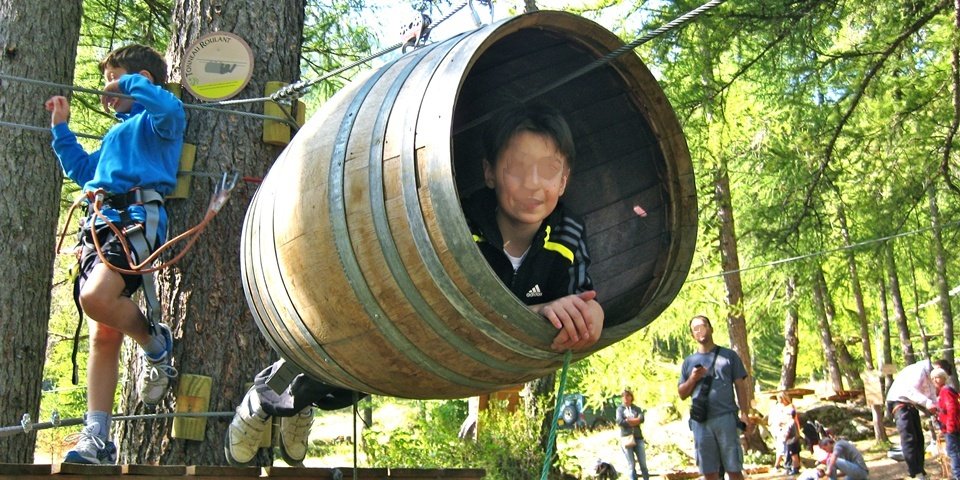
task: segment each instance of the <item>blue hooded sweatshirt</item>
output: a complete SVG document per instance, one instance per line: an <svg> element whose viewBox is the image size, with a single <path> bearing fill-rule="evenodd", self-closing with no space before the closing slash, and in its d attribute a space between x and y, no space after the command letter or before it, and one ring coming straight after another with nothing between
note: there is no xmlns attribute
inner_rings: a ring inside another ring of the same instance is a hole
<svg viewBox="0 0 960 480"><path fill-rule="evenodd" d="M85 192L101 189L111 194L123 194L136 187L155 190L164 197L175 189L186 122L184 109L180 100L142 75L134 73L121 76L119 80L120 91L134 98L130 112L115 114L121 121L106 133L98 150L88 154L78 142L76 136L69 128L66 122L53 126L53 148L66 175L80 185ZM144 221L143 207L132 206L128 211L134 220ZM166 228L166 211L161 207L159 231L162 243ZM120 221L119 213L107 207L103 212L114 222Z"/></svg>

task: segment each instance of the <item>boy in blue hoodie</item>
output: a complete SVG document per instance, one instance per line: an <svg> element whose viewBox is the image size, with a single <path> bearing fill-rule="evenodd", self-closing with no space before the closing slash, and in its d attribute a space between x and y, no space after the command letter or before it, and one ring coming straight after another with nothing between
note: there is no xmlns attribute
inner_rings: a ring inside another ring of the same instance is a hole
<svg viewBox="0 0 960 480"><path fill-rule="evenodd" d="M148 47L132 44L110 52L99 66L104 78L104 91L126 95L132 98L103 95L100 101L106 111L113 110L120 121L105 134L99 150L87 154L67 125L70 109L66 97L54 96L45 102L46 110L50 111L54 150L66 175L78 184L85 193L100 192L104 195L102 214L130 238L142 231L146 246L135 260L141 262L165 241L167 220L162 198L174 189L186 122L184 109L180 100L162 88L167 78L165 61L159 53ZM143 276L120 273L104 263L127 270L130 266L120 240L103 220L95 215L91 206L88 216L82 221L79 250L80 272L75 290L80 306L90 319L89 354L87 370L87 391L88 409L78 443L66 456L63 462L93 464L114 464L117 457L116 448L109 436L111 417L118 379L119 355L124 335L128 335L141 347L143 364L137 384L141 399L148 406L156 405L165 395L171 378L178 374L171 365L172 335L167 325L149 320L130 297L142 284ZM93 242L93 235L97 236L100 253Z"/></svg>

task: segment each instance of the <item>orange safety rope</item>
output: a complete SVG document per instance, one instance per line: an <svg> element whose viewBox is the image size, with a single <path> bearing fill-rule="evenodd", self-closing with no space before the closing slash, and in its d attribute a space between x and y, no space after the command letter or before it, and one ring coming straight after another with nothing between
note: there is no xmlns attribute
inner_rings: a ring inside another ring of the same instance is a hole
<svg viewBox="0 0 960 480"><path fill-rule="evenodd" d="M82 201L87 200L92 206L95 216L101 220L115 235L119 241L127 258L129 269L116 266L109 263L104 254L97 234L94 227L91 235L96 251L102 263L112 270L122 274L135 275L149 274L169 267L179 262L192 247L208 224L218 213L227 200L239 177L236 173L229 181L226 172L221 182L214 191L204 217L198 224L169 240L156 250L147 258L139 263L135 262L125 235L110 219L103 214L101 208L106 192L100 189L94 192L88 192L76 200L68 213L67 220L61 233L56 252L60 252L69 222L76 208ZM190 237L185 247L170 260L155 267L144 268L152 263L165 251L181 240Z"/></svg>

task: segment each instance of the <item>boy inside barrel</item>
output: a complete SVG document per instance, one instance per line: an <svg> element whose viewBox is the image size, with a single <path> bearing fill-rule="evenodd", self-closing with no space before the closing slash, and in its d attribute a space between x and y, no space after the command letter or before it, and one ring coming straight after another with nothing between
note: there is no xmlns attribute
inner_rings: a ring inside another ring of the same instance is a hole
<svg viewBox="0 0 960 480"><path fill-rule="evenodd" d="M555 109L542 105L519 105L498 115L484 134L483 174L486 188L474 194L465 202L464 209L475 241L486 259L505 286L532 310L549 320L558 331L550 347L557 351L580 350L589 347L598 340L604 322L604 314L587 270L590 262L585 241L585 224L565 208L560 199L567 187L575 158L573 137L567 122Z"/></svg>
<svg viewBox="0 0 960 480"><path fill-rule="evenodd" d="M584 223L566 210L560 200L568 184L575 157L573 137L567 122L555 109L541 105L518 105L498 114L485 132L483 169L485 188L471 196L464 204L464 211L475 242L501 281L531 310L541 315L558 330L550 347L557 352L586 349L598 340L603 326L604 314L587 271L590 261L585 242ZM313 420L313 407L329 410L351 406L367 394L325 384L303 374L296 375L283 392L277 393L266 382L281 370L282 360L259 373L239 406L228 430L224 447L227 460L233 465L248 465L254 461L262 434L272 416L280 417L279 451L287 463L300 465L306 454L308 437Z"/></svg>

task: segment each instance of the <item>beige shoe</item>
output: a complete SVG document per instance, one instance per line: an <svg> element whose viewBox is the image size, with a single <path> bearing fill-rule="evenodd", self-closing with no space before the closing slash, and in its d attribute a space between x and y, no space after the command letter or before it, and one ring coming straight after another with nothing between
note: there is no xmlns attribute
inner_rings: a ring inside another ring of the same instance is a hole
<svg viewBox="0 0 960 480"><path fill-rule="evenodd" d="M258 394L252 387L245 395L234 416L228 428L224 444L224 451L227 462L234 466L248 466L255 459L263 433L269 423L270 418L261 408Z"/></svg>
<svg viewBox="0 0 960 480"><path fill-rule="evenodd" d="M287 464L297 466L301 465L306 455L308 446L308 439L314 419L314 409L309 407L292 417L284 417L280 419L280 430L279 435L280 453L282 458Z"/></svg>

